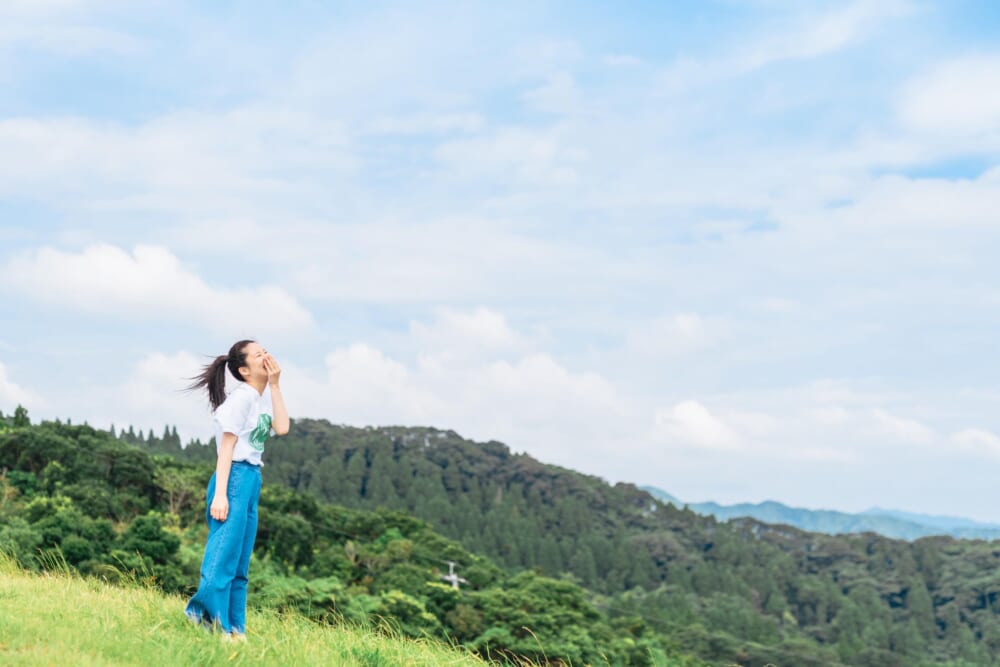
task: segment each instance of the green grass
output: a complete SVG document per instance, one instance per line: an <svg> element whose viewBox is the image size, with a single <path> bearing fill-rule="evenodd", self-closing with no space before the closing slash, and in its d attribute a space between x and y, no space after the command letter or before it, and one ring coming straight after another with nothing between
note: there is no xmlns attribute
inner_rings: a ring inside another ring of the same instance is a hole
<svg viewBox="0 0 1000 667"><path fill-rule="evenodd" d="M491 664L468 652L434 641L394 637L363 628L321 626L300 616L253 610L248 615L248 640L244 643L228 642L191 624L183 614L185 600L140 585L116 586L64 572L39 574L27 572L0 554L0 665L102 666L107 665L323 665L380 667L384 666L485 667Z"/></svg>

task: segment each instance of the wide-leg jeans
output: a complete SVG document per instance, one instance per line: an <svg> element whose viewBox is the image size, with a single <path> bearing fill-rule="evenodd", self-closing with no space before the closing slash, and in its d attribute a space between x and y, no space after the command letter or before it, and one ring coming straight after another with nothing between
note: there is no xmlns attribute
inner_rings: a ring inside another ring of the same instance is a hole
<svg viewBox="0 0 1000 667"><path fill-rule="evenodd" d="M218 521L210 515L210 506L215 494L216 478L214 473L208 483L206 517L209 529L201 570L199 589L187 604L186 614L194 621L213 626L217 625L225 632L246 633L246 605L249 563L256 536L258 517L257 510L261 486L261 467L241 461L233 461L227 487L229 510L226 521Z"/></svg>

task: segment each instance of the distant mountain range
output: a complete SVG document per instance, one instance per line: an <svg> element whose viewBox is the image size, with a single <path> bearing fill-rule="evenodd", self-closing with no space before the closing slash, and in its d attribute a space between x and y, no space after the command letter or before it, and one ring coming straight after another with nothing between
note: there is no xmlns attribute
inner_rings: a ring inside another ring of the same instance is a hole
<svg viewBox="0 0 1000 667"><path fill-rule="evenodd" d="M662 501L681 507L685 506L699 514L711 515L722 521L738 517L750 517L771 524L786 524L808 531L832 534L874 532L888 537L911 540L933 535L949 535L957 538L994 540L1000 538L1000 525L977 522L969 519L955 517L928 515L878 508L874 508L855 514L826 510L813 510L790 507L781 503L770 501L754 504L721 505L714 502L684 503L667 492L652 486L642 486L643 490Z"/></svg>

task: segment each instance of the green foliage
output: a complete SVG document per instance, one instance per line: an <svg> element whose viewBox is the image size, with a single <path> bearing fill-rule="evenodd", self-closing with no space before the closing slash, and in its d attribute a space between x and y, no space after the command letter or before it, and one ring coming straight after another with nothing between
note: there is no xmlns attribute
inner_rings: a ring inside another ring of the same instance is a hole
<svg viewBox="0 0 1000 667"><path fill-rule="evenodd" d="M151 559L155 564L166 564L178 550L180 541L178 537L163 530L162 521L157 515L152 513L145 516L138 517L130 523L121 539L122 547L128 551L134 551Z"/></svg>
<svg viewBox="0 0 1000 667"><path fill-rule="evenodd" d="M934 538L908 543L871 535L825 536L743 519L724 523L658 502L629 484L615 485L513 454L499 443L470 443L453 433L428 429L353 429L305 419L269 455L261 498L259 531L251 573L251 604L299 613L325 623L357 622L409 637L439 636L500 660L522 655L549 664L667 665L888 665L997 664L992 656L1000 654L1000 552L993 543ZM188 594L196 583L204 537L205 490L215 446L192 443L183 448L170 427L159 437L124 430L116 436L83 426L46 422L34 426L0 417L0 547L31 568L68 567L103 578L139 580ZM467 582L457 591L443 580L450 560Z"/></svg>
<svg viewBox="0 0 1000 667"><path fill-rule="evenodd" d="M600 662L602 649L606 651L613 635L597 611L587 600L583 590L571 583L539 576L532 572L523 572L509 579L504 587L477 591L469 595L471 606L480 612L485 630L470 642L473 648L499 656L510 653L528 656L540 661L546 657L579 664Z"/></svg>
<svg viewBox="0 0 1000 667"><path fill-rule="evenodd" d="M41 532L20 516L14 516L5 520L4 525L0 526L0 551L13 557L24 567L33 568L37 567L35 555L43 540Z"/></svg>
<svg viewBox="0 0 1000 667"><path fill-rule="evenodd" d="M680 647L708 658L738 662L792 664L876 663L890 655L931 663L1000 654L1000 586L994 576L1000 557L987 543L928 538L909 543L868 534L841 536L819 535L745 519L722 523L658 501L628 483L615 485L514 454L499 442L472 443L451 432L427 428L352 429L314 420L300 420L281 448L270 453L264 479L352 508L402 507L471 551L485 554L512 571L528 569L552 576L565 576L603 596L610 621L616 621L622 608L638 614L662 637L672 637ZM479 607L465 601L449 613L457 628L484 627L474 636L466 630L462 640L523 648L510 617L498 631Z"/></svg>

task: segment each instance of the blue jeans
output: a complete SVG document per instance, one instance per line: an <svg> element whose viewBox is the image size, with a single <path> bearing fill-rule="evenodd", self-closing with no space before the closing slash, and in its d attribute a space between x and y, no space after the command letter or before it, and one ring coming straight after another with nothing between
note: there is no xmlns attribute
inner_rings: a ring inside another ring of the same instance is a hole
<svg viewBox="0 0 1000 667"><path fill-rule="evenodd" d="M229 510L226 520L221 522L211 517L209 509L215 493L215 473L208 483L206 516L209 530L201 571L201 577L198 590L188 603L185 612L191 620L207 625L218 625L225 632L245 633L246 619L246 604L249 563L256 535L258 518L257 510L261 486L260 467L240 461L233 461L227 487Z"/></svg>

